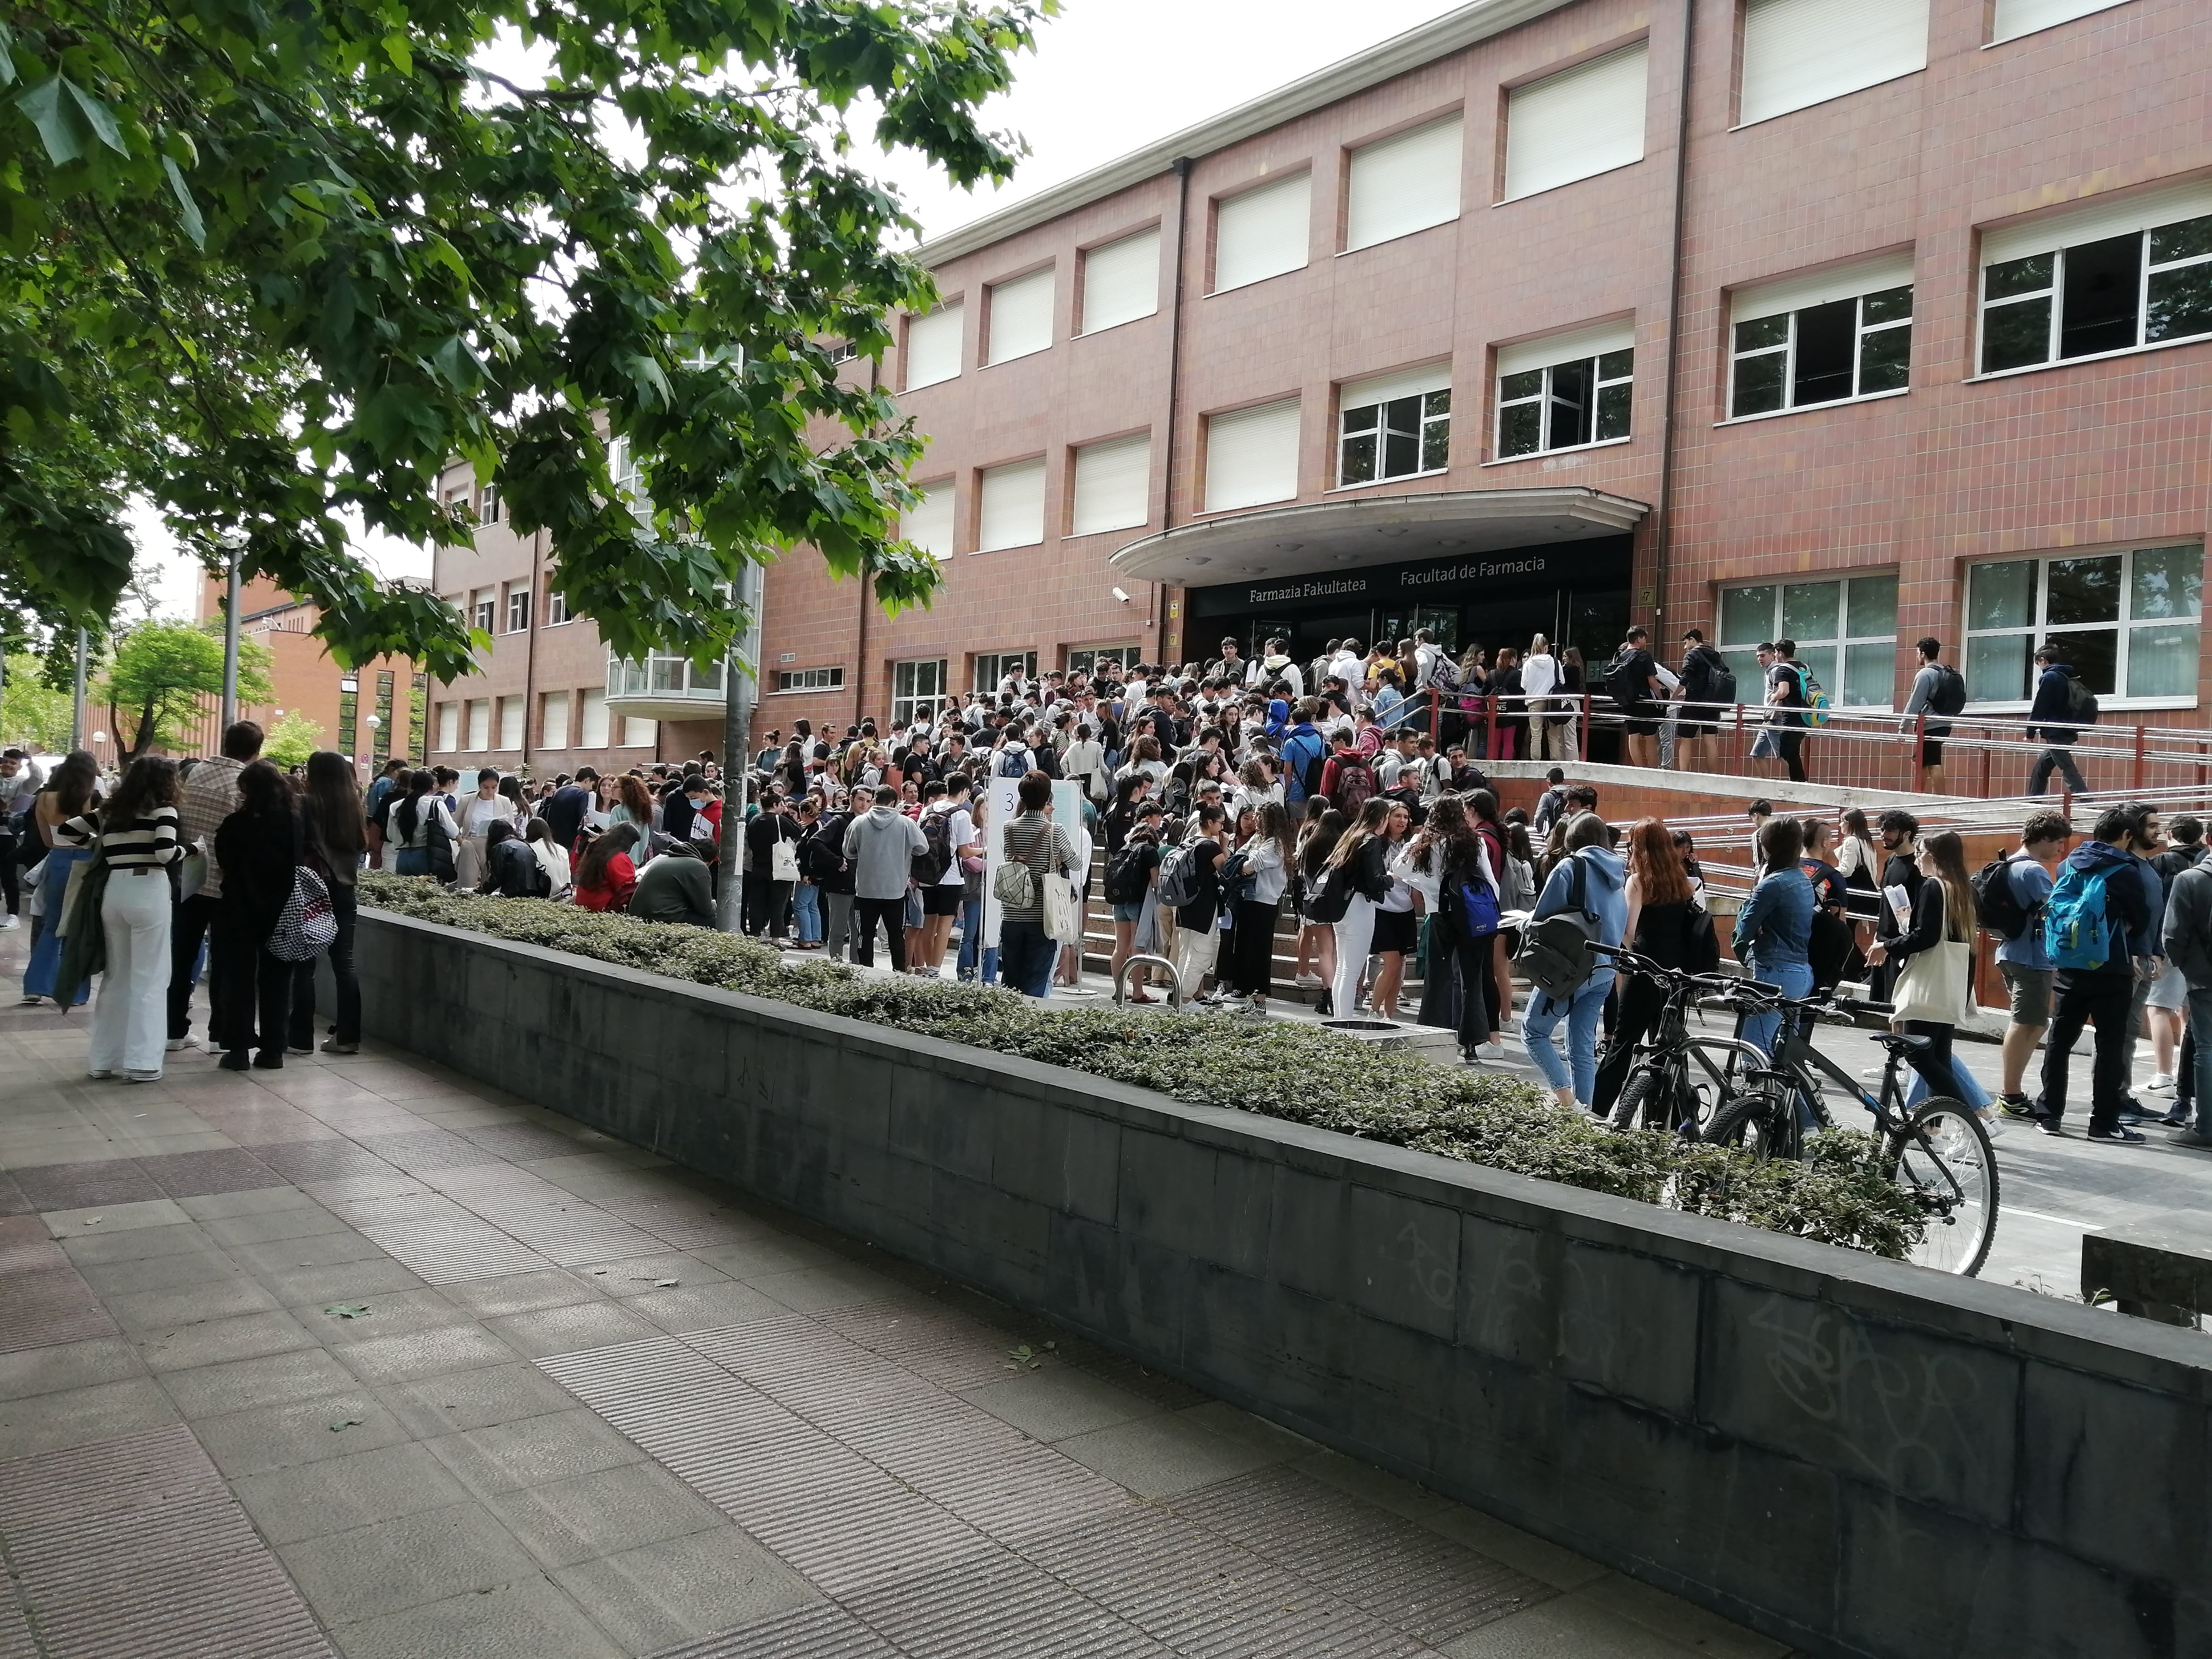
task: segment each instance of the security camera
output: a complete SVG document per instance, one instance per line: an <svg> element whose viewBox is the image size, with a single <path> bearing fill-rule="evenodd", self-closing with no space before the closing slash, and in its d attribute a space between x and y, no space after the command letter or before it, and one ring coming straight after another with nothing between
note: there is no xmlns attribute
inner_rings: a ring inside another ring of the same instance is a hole
<svg viewBox="0 0 2212 1659"><path fill-rule="evenodd" d="M1131 596L1124 590L1116 586L1110 590L1114 598L1119 602L1126 604L1130 602Z"/></svg>

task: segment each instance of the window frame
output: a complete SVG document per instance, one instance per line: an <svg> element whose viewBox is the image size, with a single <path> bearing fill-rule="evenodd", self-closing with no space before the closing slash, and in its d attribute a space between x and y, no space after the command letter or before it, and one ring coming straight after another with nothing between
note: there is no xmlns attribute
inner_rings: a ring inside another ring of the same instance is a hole
<svg viewBox="0 0 2212 1659"><path fill-rule="evenodd" d="M2201 662L2203 642L2203 561L2205 545L2202 538L2014 553L1973 560L1964 564L1958 597L1961 668L1970 661L1974 640L2021 637L2028 641L2030 681L2026 696L2014 698L1977 698L1971 677L1968 680L1968 711L1997 713L2025 711L2033 705L2033 649L2047 640L2109 629L2117 634L2112 691L2098 693L2101 707L2115 709L2171 709L2198 707L2198 693L2129 695L2124 690L2131 656L2130 636L2136 631L2176 625L2191 619L2179 617L2135 618L2131 614L2134 593L2135 559L2138 555L2194 545L2199 552L2199 605L2194 619L2199 635L2197 656ZM2048 568L2057 562L2119 557L2120 613L2112 623L2050 623ZM1972 626L1972 586L1977 571L2021 562L2036 567L2033 606L2030 624L1991 628Z"/></svg>
<svg viewBox="0 0 2212 1659"><path fill-rule="evenodd" d="M565 595L559 591L549 573L546 581L544 629L569 625L574 619L569 613Z"/></svg>
<svg viewBox="0 0 2212 1659"><path fill-rule="evenodd" d="M949 693L948 659L935 658L895 661L891 665L890 724L894 730L903 731L914 724L919 702L929 703L929 717L933 720ZM934 670L935 688L927 691L919 689L923 670ZM908 689L902 692L898 689L902 678L908 682ZM902 717L901 706L905 705L905 713Z"/></svg>
<svg viewBox="0 0 2212 1659"><path fill-rule="evenodd" d="M533 596L532 585L526 581L508 584L505 598L505 632L510 635L530 632Z"/></svg>
<svg viewBox="0 0 2212 1659"><path fill-rule="evenodd" d="M471 627L489 635L498 632L499 591L495 586L472 590L470 597Z"/></svg>
<svg viewBox="0 0 2212 1659"><path fill-rule="evenodd" d="M1715 646L1736 674L1739 705L1753 708L1764 704L1764 679L1752 647L1759 641L1729 639L1727 595L1731 590L1773 589L1771 620L1759 631L1760 640L1784 638L1785 590L1792 586L1838 586L1837 611L1840 632L1831 637L1795 637L1802 658L1807 648L1833 652L1837 665L1833 677L1825 686L1833 708L1875 713L1892 712L1897 708L1895 653L1898 640L1894 596L1900 574L1890 567L1833 572L1808 571L1722 580L1716 585L1714 621ZM1843 702L1851 648L1879 645L1891 651L1892 664L1887 698L1881 703ZM1893 592L1889 627L1873 633L1850 634L1852 583L1888 581ZM1732 653L1742 653L1750 665L1736 659Z"/></svg>
<svg viewBox="0 0 2212 1659"><path fill-rule="evenodd" d="M772 695L805 695L824 691L842 690L844 686L844 667L841 665L796 670L777 670L777 683ZM791 684L794 681L804 681L804 684Z"/></svg>
<svg viewBox="0 0 2212 1659"><path fill-rule="evenodd" d="M1132 641L1123 644L1085 645L1066 647L1061 666L1064 672L1073 673L1079 669L1087 675L1093 673L1097 661L1103 658L1114 662L1125 672L1140 659L1141 642ZM1087 662L1079 665L1075 659L1079 656L1087 658Z"/></svg>
<svg viewBox="0 0 2212 1659"><path fill-rule="evenodd" d="M1363 489L1379 484L1437 476L1449 472L1452 415L1450 386L1429 391L1344 407L1340 398L1336 424L1332 490ZM1389 450L1388 437L1404 429L1390 426L1389 411L1409 402L1419 404L1413 431L1415 455L1420 464L1411 471L1393 473L1380 470ZM1346 447L1355 438L1374 437L1377 470L1370 478L1353 479L1346 477ZM1442 427L1444 459L1438 465L1427 465L1431 429ZM1376 411L1374 425L1355 432L1347 428L1346 422L1354 413L1369 408ZM1442 399L1442 409L1431 408L1431 399Z"/></svg>
<svg viewBox="0 0 2212 1659"><path fill-rule="evenodd" d="M1038 652L1032 649L1026 651L971 653L970 681L974 690L995 694L1010 663L1023 663L1023 679L1032 679L1037 677ZM993 671L987 682L984 671L987 664L993 665Z"/></svg>
<svg viewBox="0 0 2212 1659"><path fill-rule="evenodd" d="M2164 224L2089 240L1996 262L1978 261L1975 343L1970 381L1996 379L2212 341L2212 327L2191 334L2152 340L2144 337L2149 325L2150 287L2155 276L2212 264L2212 250L2160 262L2154 259L2152 240L2159 232L2212 219L2212 215L2196 215ZM2132 234L2138 240L2134 343L2070 356L2057 355L2063 328L2068 253ZM1989 340L1988 319L1991 311L2021 307L2039 302L2046 306L2045 356L2038 361L1996 369L1984 367ZM2042 288L1991 298L1989 291L1991 271L2045 258L2053 264L2049 283Z"/></svg>
<svg viewBox="0 0 2212 1659"><path fill-rule="evenodd" d="M1849 298L1854 306L1852 366L1853 391L1849 396L1805 403L1795 402L1800 317L1807 312L1840 301L1826 301L1753 318L1728 319L1724 385L1725 414L1717 425L1727 425L1906 395L1911 391L1911 331L1917 320L1917 281L1862 292ZM1778 408L1737 412L1737 366L1741 361L1782 356L1784 401ZM1869 336L1900 331L1906 332L1905 384L1869 392L1860 389L1865 369L1866 343ZM1751 324L1769 321L1778 316L1788 319L1788 334L1781 344L1742 349L1737 344L1738 330ZM1867 302L1873 298L1902 290L1913 294L1907 316L1870 324L1867 321Z"/></svg>
<svg viewBox="0 0 2212 1659"><path fill-rule="evenodd" d="M1611 351L1565 358L1537 369L1494 374L1493 432L1492 464L1502 464L1626 443L1633 440L1634 345ZM1553 388L1555 371L1583 363L1590 365L1590 438L1579 443L1549 446L1550 407L1558 400ZM1507 410L1534 404L1540 410L1538 446L1533 449L1506 453L1504 444ZM1605 392L1621 386L1629 388L1630 430L1615 437L1595 436L1599 407ZM1541 375L1536 392L1510 398L1505 397L1506 382L1532 373ZM1630 359L1626 373L1607 377L1602 368L1607 359L1625 355Z"/></svg>

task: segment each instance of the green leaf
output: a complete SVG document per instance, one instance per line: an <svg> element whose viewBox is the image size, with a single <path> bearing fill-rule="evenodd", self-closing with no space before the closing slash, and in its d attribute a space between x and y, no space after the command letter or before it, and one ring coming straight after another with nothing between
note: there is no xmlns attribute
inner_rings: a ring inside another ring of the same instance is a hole
<svg viewBox="0 0 2212 1659"><path fill-rule="evenodd" d="M339 1432L352 1426L362 1425L364 1419L347 1418L331 1421L328 1425L331 1431Z"/></svg>
<svg viewBox="0 0 2212 1659"><path fill-rule="evenodd" d="M112 110L83 87L70 82L68 89L93 132L101 142L119 155L128 155L129 150Z"/></svg>
<svg viewBox="0 0 2212 1659"><path fill-rule="evenodd" d="M196 247L205 249L205 225L201 211L193 198L177 162L167 155L161 157L161 164L178 204L184 228Z"/></svg>
<svg viewBox="0 0 2212 1659"><path fill-rule="evenodd" d="M57 75L27 89L17 98L18 106L39 131L51 162L58 168L80 159L85 151L76 102L65 95L70 88L65 77Z"/></svg>
<svg viewBox="0 0 2212 1659"><path fill-rule="evenodd" d="M409 41L404 33L396 30L384 36L382 42L386 55L403 75L412 76L412 52Z"/></svg>
<svg viewBox="0 0 2212 1659"><path fill-rule="evenodd" d="M370 1309L365 1304L341 1304L327 1306L322 1310L327 1315L347 1320L350 1320L369 1316Z"/></svg>

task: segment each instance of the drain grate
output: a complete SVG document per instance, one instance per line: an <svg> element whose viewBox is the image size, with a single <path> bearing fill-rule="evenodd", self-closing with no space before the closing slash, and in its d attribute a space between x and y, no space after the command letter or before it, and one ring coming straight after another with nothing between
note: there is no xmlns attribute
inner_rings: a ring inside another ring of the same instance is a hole
<svg viewBox="0 0 2212 1659"><path fill-rule="evenodd" d="M15 1592L34 1614L46 1651L74 1659L141 1659L153 1654L193 1659L330 1659L331 1650L276 1559L262 1542L189 1431L180 1425L0 1464L0 1534L4 1534Z"/></svg>
<svg viewBox="0 0 2212 1659"><path fill-rule="evenodd" d="M1549 1587L1412 1522L1295 1472L1273 1468L1170 1500L1171 1508L1416 1638L1436 1644L1553 1595Z"/></svg>

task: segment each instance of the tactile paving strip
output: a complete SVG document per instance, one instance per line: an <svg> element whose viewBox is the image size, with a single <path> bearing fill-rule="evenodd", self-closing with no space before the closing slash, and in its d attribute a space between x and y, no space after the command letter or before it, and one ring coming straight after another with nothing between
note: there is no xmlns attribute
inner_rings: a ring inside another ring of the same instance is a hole
<svg viewBox="0 0 2212 1659"><path fill-rule="evenodd" d="M410 1174L499 1163L499 1154L477 1146L448 1131L435 1127L398 1133L363 1134L359 1137L360 1144L388 1163Z"/></svg>
<svg viewBox="0 0 2212 1659"><path fill-rule="evenodd" d="M34 1210L43 1212L111 1206L124 1203L161 1200L165 1195L133 1159L125 1158L99 1161L18 1168L12 1171Z"/></svg>
<svg viewBox="0 0 2212 1659"><path fill-rule="evenodd" d="M137 1158L137 1163L168 1198L178 1199L259 1189L288 1184L287 1178L252 1153L240 1148L212 1148L198 1151Z"/></svg>
<svg viewBox="0 0 2212 1659"><path fill-rule="evenodd" d="M606 1212L590 1201L526 1171L501 1164L487 1168L447 1170L435 1184L471 1212L561 1266L579 1266L650 1255L665 1247L662 1241Z"/></svg>
<svg viewBox="0 0 2212 1659"><path fill-rule="evenodd" d="M955 1391L1005 1379L1018 1367L1010 1356L1014 1342L1007 1334L951 1311L908 1303L877 1303L830 1310L818 1318L851 1340L942 1388Z"/></svg>
<svg viewBox="0 0 2212 1659"><path fill-rule="evenodd" d="M873 1631L834 1604L822 1604L801 1608L750 1626L710 1638L653 1656L652 1659L902 1659L900 1652Z"/></svg>
<svg viewBox="0 0 2212 1659"><path fill-rule="evenodd" d="M1237 1659L1258 1652L1288 1659L1408 1659L1433 1652L1424 1644L1188 1520L1148 1505L1058 1532L1021 1547L1024 1557L1181 1653L1200 1659Z"/></svg>
<svg viewBox="0 0 2212 1659"><path fill-rule="evenodd" d="M11 1174L0 1170L0 1217L32 1212L33 1206Z"/></svg>
<svg viewBox="0 0 2212 1659"><path fill-rule="evenodd" d="M595 1150L574 1138L537 1122L480 1125L459 1130L459 1134L468 1141L505 1159L518 1163L539 1158L585 1155Z"/></svg>
<svg viewBox="0 0 2212 1659"><path fill-rule="evenodd" d="M995 1549L983 1559L848 1597L847 1606L900 1647L916 1655L976 1655L998 1659L1031 1655L1053 1659L1168 1659L1171 1651L1110 1610L1016 1556Z"/></svg>
<svg viewBox="0 0 2212 1659"><path fill-rule="evenodd" d="M1169 1502L1172 1509L1422 1641L1436 1644L1551 1596L1554 1592L1539 1582L1413 1523L1292 1471L1275 1468L1227 1481Z"/></svg>
<svg viewBox="0 0 2212 1659"><path fill-rule="evenodd" d="M434 1193L411 1191L387 1196L326 1200L332 1210L428 1284L448 1284L541 1269L550 1265L544 1257L448 1199Z"/></svg>
<svg viewBox="0 0 2212 1659"><path fill-rule="evenodd" d="M291 1182L301 1184L376 1176L394 1176L400 1172L364 1148L342 1139L290 1142L258 1147L255 1156Z"/></svg>
<svg viewBox="0 0 2212 1659"><path fill-rule="evenodd" d="M331 1651L277 1560L264 1544L187 1428L178 1426L0 1464L0 1534L5 1537L13 1589L54 1659L329 1659Z"/></svg>
<svg viewBox="0 0 2212 1659"><path fill-rule="evenodd" d="M0 1234L0 1352L9 1352L115 1334L118 1328L59 1245L41 1237Z"/></svg>

